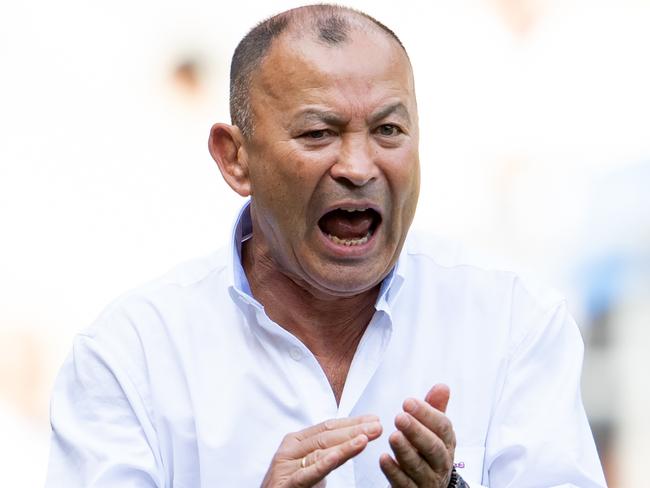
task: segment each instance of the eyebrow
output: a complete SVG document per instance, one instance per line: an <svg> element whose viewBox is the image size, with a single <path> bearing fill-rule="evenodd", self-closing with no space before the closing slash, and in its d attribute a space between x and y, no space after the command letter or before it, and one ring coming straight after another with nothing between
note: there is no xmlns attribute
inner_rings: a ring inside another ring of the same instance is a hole
<svg viewBox="0 0 650 488"><path fill-rule="evenodd" d="M348 121L348 119L332 111L313 109L308 109L298 114L292 125L297 125L312 122L322 122L328 125L335 126L344 126ZM408 110L403 102L397 102L381 108L369 116L368 122L372 125L394 113L403 118L409 124L411 120Z"/></svg>
<svg viewBox="0 0 650 488"><path fill-rule="evenodd" d="M328 111L323 111L315 109L308 109L298 115L293 124L300 124L308 122L322 122L328 125L337 126L345 125L348 120L334 112Z"/></svg>
<svg viewBox="0 0 650 488"><path fill-rule="evenodd" d="M379 121L387 117L392 114L395 114L403 118L407 123L411 122L410 116L408 110L405 105L401 102L397 102L380 109L376 112L371 115L369 119L370 125L373 125Z"/></svg>

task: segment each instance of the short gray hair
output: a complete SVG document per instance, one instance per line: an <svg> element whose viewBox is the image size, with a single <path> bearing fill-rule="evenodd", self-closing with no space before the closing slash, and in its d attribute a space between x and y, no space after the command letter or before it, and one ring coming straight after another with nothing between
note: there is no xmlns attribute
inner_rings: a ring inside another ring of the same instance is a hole
<svg viewBox="0 0 650 488"><path fill-rule="evenodd" d="M230 73L230 112L232 124L240 129L245 138L250 138L254 130L254 124L250 98L253 76L267 54L272 42L290 27L294 27L299 21L299 27L316 35L317 39L328 45L336 45L346 41L353 26L350 20L355 17L368 21L398 43L406 53L404 46L393 31L369 15L351 8L329 4L316 4L289 10L268 18L257 25L240 41L233 54Z"/></svg>

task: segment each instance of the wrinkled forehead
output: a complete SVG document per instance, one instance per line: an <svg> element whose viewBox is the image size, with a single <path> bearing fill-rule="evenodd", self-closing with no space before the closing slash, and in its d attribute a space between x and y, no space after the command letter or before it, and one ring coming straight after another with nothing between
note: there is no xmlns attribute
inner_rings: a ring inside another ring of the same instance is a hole
<svg viewBox="0 0 650 488"><path fill-rule="evenodd" d="M302 29L291 29L274 40L258 71L253 78L253 100L255 95L277 99L314 89L336 88L345 85L349 90L354 82L358 90L370 89L377 84L389 85L415 99L413 77L410 62L403 48L393 39L377 28L353 26L344 40L336 43L327 43L318 38L318 33L306 32Z"/></svg>

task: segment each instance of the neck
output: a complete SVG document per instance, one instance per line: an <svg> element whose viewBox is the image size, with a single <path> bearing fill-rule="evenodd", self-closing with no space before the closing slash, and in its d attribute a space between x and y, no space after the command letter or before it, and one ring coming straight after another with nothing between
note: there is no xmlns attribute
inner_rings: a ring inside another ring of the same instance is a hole
<svg viewBox="0 0 650 488"><path fill-rule="evenodd" d="M348 297L334 296L315 291L283 274L266 251L257 247L254 237L243 244L243 264L253 296L263 305L269 318L298 338L316 357L329 380L338 404L351 362L360 340L375 311L374 307L379 291L379 285L365 292Z"/></svg>

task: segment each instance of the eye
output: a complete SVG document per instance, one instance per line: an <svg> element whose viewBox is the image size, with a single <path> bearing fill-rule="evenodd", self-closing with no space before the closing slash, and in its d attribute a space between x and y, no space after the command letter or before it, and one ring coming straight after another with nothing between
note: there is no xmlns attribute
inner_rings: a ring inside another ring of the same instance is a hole
<svg viewBox="0 0 650 488"><path fill-rule="evenodd" d="M400 134L402 132L400 128L392 124L384 124L380 126L379 126L377 130L378 133L383 136L396 136Z"/></svg>
<svg viewBox="0 0 650 488"><path fill-rule="evenodd" d="M327 136L329 131L325 129L320 129L322 130L315 130L304 133L301 137L304 137L310 139L322 139Z"/></svg>

